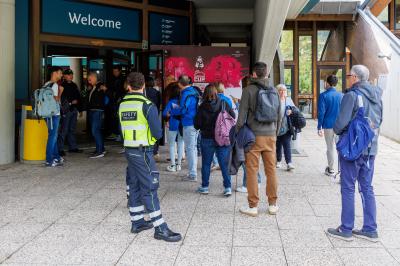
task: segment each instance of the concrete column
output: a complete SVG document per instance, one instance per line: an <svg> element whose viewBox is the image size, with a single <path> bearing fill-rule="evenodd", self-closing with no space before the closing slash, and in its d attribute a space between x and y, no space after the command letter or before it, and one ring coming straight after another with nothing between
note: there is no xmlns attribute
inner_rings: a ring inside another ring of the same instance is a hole
<svg viewBox="0 0 400 266"><path fill-rule="evenodd" d="M81 76L82 68L81 59L79 58L70 58L70 69L73 71L74 75L73 81L77 84L79 88L80 88L82 80L82 74Z"/></svg>
<svg viewBox="0 0 400 266"><path fill-rule="evenodd" d="M0 0L0 38L1 42L0 49L0 165L8 164L14 162L15 154L15 74L15 0Z"/></svg>

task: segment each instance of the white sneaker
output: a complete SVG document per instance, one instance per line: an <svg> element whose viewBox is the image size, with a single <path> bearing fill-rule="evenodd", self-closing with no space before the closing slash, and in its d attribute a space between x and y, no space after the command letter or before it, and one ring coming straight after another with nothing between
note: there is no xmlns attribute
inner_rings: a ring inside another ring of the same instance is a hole
<svg viewBox="0 0 400 266"><path fill-rule="evenodd" d="M240 213L254 217L256 217L258 214L258 209L257 207L251 208L248 206L244 206L239 209Z"/></svg>
<svg viewBox="0 0 400 266"><path fill-rule="evenodd" d="M268 213L271 215L276 215L279 209L280 208L276 205L269 205L268 209Z"/></svg>
<svg viewBox="0 0 400 266"><path fill-rule="evenodd" d="M243 193L247 193L248 192L246 187L242 186L237 188L236 187L236 192Z"/></svg>
<svg viewBox="0 0 400 266"><path fill-rule="evenodd" d="M287 168L288 171L295 169L294 164L292 163L288 163Z"/></svg>
<svg viewBox="0 0 400 266"><path fill-rule="evenodd" d="M181 171L182 169L181 170L181 166L182 165L178 164L176 166L176 171Z"/></svg>
<svg viewBox="0 0 400 266"><path fill-rule="evenodd" d="M276 168L280 169L281 167L282 169L282 162L277 162L276 164Z"/></svg>
<svg viewBox="0 0 400 266"><path fill-rule="evenodd" d="M167 171L172 172L176 172L177 171L176 166L177 165L171 165L167 167Z"/></svg>

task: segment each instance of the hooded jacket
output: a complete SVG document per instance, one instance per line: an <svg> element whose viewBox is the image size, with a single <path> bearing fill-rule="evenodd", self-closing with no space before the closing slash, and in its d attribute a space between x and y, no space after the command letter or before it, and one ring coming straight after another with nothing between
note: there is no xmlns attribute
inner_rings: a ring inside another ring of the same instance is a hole
<svg viewBox="0 0 400 266"><path fill-rule="evenodd" d="M171 115L177 116L181 116L181 120L182 124L184 127L189 126L193 126L194 124L194 119L196 115L199 98L199 94L195 88L191 87L188 87L181 91L181 97L179 103L179 107L171 109Z"/></svg>
<svg viewBox="0 0 400 266"><path fill-rule="evenodd" d="M360 93L363 100L363 104L365 108L365 115L371 122L372 126L375 130L376 134L372 142L370 152L369 150L369 155L376 155L378 150L378 146L379 128L381 126L383 118L382 90L378 87L373 86L367 82L356 82L352 87L344 96L341 103L339 114L334 126L334 132L338 135L340 135L347 131L349 125L351 121L355 116L359 107L357 95L354 91L356 88ZM368 149L364 150L364 155L368 155Z"/></svg>
<svg viewBox="0 0 400 266"><path fill-rule="evenodd" d="M210 101L204 101L200 106L196 115L195 120L194 127L200 130L202 137L208 139L214 139L215 135L215 126L218 116L222 109L222 103L226 104L225 105L225 110L235 119L235 114L230 106L224 102L218 97L216 100Z"/></svg>
<svg viewBox="0 0 400 266"><path fill-rule="evenodd" d="M268 79L252 79L250 85L243 90L241 99L238 119L236 127L237 131L245 124L247 119L247 124L256 136L274 136L276 137L281 125L281 121L283 116L281 113L281 108L279 105L278 112L278 121L271 123L261 123L255 120L255 114L256 108L259 89L257 85L265 87L268 86Z"/></svg>

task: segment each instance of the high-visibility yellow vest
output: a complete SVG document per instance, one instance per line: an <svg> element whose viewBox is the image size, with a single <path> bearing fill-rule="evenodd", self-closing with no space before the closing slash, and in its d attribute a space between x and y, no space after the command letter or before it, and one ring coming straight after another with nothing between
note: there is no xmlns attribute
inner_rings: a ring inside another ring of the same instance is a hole
<svg viewBox="0 0 400 266"><path fill-rule="evenodd" d="M146 116L143 112L143 104L152 104L152 102L148 99L142 95L136 94L127 94L122 101L119 108L119 116L124 142L124 147L130 147L134 148L142 146L144 147L151 146L155 144L157 140L152 136Z"/></svg>

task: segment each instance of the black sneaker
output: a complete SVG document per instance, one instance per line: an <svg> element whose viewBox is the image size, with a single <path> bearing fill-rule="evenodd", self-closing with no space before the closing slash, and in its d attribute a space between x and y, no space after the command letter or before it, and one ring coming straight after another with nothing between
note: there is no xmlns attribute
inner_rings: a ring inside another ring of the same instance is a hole
<svg viewBox="0 0 400 266"><path fill-rule="evenodd" d="M143 231L148 230L153 228L153 224L150 222L145 222L145 223L139 226L135 226L132 222L131 233L137 234Z"/></svg>
<svg viewBox="0 0 400 266"><path fill-rule="evenodd" d="M83 150L79 149L73 149L68 151L70 153L83 153Z"/></svg>
<svg viewBox="0 0 400 266"><path fill-rule="evenodd" d="M182 238L181 234L173 232L168 227L164 229L157 228L155 231L154 238L158 240L163 240L167 242L179 242Z"/></svg>
<svg viewBox="0 0 400 266"><path fill-rule="evenodd" d="M378 233L376 232L364 232L361 230L353 230L352 232L355 237L367 240L375 243L380 241L379 238Z"/></svg>
<svg viewBox="0 0 400 266"><path fill-rule="evenodd" d="M334 229L335 228L330 228L327 230L327 234L332 237L346 241L349 241L347 242L353 241L352 233L346 233L341 230L339 226L338 228Z"/></svg>
<svg viewBox="0 0 400 266"><path fill-rule="evenodd" d="M330 167L326 167L325 171L325 175L330 176L331 176L335 175L335 171L334 170L329 168Z"/></svg>
<svg viewBox="0 0 400 266"><path fill-rule="evenodd" d="M96 153L89 157L92 159L95 159L104 157L105 155L104 151L103 153Z"/></svg>

